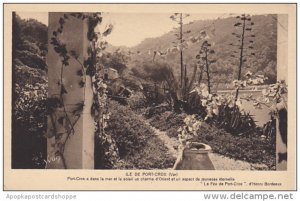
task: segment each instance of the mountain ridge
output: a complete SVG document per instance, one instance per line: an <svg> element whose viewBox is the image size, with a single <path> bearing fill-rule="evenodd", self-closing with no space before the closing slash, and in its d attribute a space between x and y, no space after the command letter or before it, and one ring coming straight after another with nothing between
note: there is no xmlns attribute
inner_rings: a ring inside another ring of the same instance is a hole
<svg viewBox="0 0 300 201"><path fill-rule="evenodd" d="M186 24L184 26L184 31L190 30L190 34L185 34L185 39L196 37L203 31L207 34L206 40L210 42L216 53L215 56L218 62L212 67L212 71L216 73L216 79L226 82L230 82L236 79L238 61L230 58L234 51L239 51L228 44L233 43L237 43L237 39L232 34L233 32L240 31L233 26L239 20L235 17L228 17L209 20L197 20L192 23ZM257 36L254 39L254 47L253 51L256 55L251 58L248 58L242 71L244 73L250 70L255 73L263 74L269 77L269 83L274 83L276 80L277 44L277 19L276 15L254 15L250 17L254 23L251 33ZM172 48L172 42L176 41L174 33L179 30L177 28L159 37L149 38L145 38L142 42L135 46L130 48L119 48L125 53L131 56L131 60L128 64L129 68L139 67L143 65L144 62L152 62L154 55L154 51L160 51L164 54L168 49ZM199 43L191 43L183 53L184 57L184 62L188 67L188 72L191 73L191 68L196 62L195 56L198 54L203 40ZM164 57L160 57L159 55L155 55L155 62L167 62L172 68L177 76L179 73L179 63L180 59L177 51Z"/></svg>

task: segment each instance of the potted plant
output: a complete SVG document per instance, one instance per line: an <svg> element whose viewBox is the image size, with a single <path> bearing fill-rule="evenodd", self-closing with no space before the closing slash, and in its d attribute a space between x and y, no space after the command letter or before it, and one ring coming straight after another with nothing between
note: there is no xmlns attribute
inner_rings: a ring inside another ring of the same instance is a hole
<svg viewBox="0 0 300 201"><path fill-rule="evenodd" d="M174 165L173 169L178 170L215 170L214 166L209 157L208 153L211 152L211 147L206 144L198 142L194 140L197 135L197 131L201 128L202 122L196 119L195 115L188 115L184 120L185 124L178 129L178 135L180 143L178 148L179 152L178 157Z"/></svg>

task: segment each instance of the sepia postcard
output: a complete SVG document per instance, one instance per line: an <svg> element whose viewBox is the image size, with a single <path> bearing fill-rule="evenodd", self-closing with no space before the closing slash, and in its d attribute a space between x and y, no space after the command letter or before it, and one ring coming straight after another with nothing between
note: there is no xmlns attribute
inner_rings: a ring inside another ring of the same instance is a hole
<svg viewBox="0 0 300 201"><path fill-rule="evenodd" d="M296 190L296 4L4 4L4 67L4 190L243 190Z"/></svg>

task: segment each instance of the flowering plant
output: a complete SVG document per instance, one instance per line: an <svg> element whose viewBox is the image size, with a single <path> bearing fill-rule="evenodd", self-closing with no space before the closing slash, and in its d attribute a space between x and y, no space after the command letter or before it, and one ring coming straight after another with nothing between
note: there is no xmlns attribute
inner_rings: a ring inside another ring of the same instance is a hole
<svg viewBox="0 0 300 201"><path fill-rule="evenodd" d="M179 134L178 133L179 140L181 144L181 145L185 146L189 145L191 139L193 139L193 137L197 135L197 132L200 128L202 124L202 122L196 119L195 115L188 115L184 120L185 125L182 126L177 130Z"/></svg>
<svg viewBox="0 0 300 201"><path fill-rule="evenodd" d="M204 120L208 120L209 118L213 118L213 116L218 116L220 111L220 106L229 106L227 107L232 108L235 106L239 107L241 110L240 105L241 107L241 100L239 99L238 98L236 102L234 96L231 94L211 94L208 92L208 88L205 84L201 84L198 86L194 88L196 89L194 89L197 93L201 100L201 105L206 108L206 116L204 119Z"/></svg>

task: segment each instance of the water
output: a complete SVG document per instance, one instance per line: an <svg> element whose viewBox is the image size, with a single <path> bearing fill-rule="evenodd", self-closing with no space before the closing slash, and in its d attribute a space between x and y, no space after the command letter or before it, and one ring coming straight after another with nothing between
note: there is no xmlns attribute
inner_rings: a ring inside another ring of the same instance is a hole
<svg viewBox="0 0 300 201"><path fill-rule="evenodd" d="M255 108L253 105L253 101L250 101L242 100L242 105L241 107L246 113L250 113L252 115L258 126L263 126L266 122L270 120L270 116L268 107L262 105L261 109ZM240 90L239 92L239 96L241 97L244 95L248 95L252 94L254 99L262 95L261 91L254 91L244 90L246 91ZM230 93L233 91L218 91L218 93Z"/></svg>

